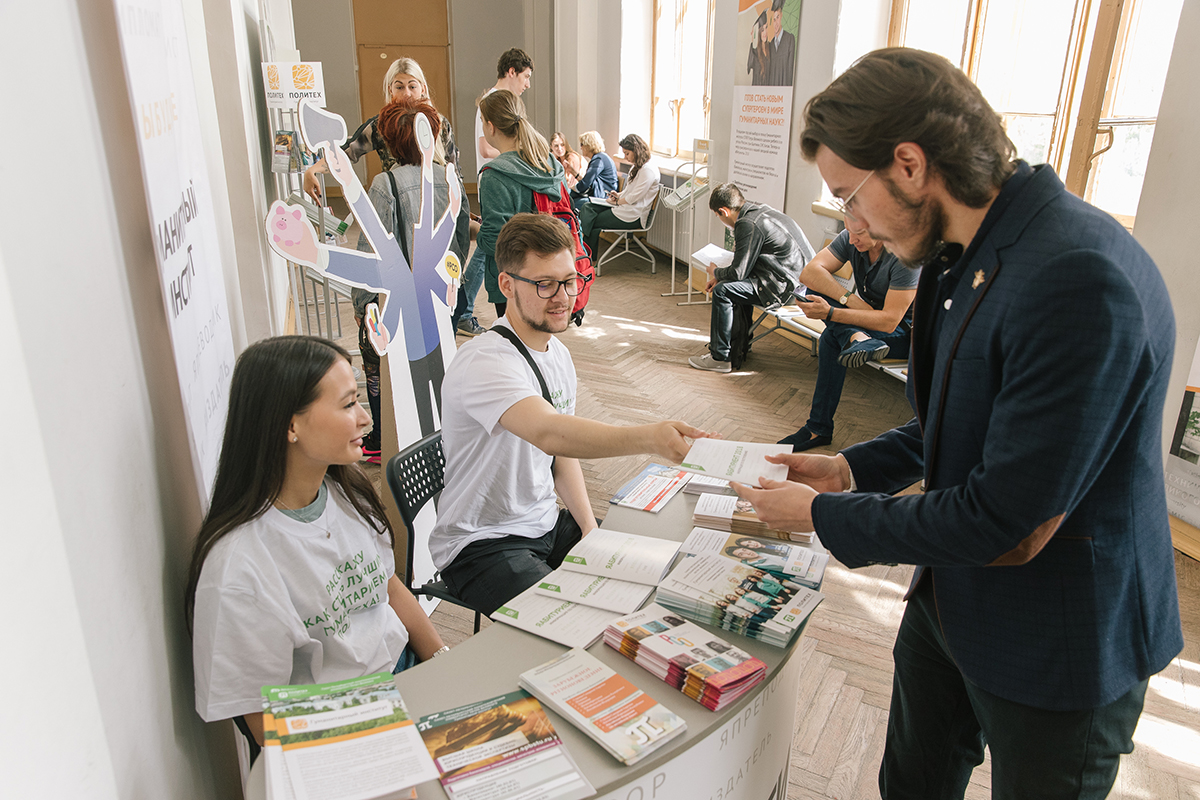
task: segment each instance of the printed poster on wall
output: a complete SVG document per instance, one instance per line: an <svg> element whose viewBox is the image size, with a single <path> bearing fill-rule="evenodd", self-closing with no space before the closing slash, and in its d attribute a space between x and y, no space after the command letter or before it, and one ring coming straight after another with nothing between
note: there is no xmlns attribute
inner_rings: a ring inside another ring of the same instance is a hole
<svg viewBox="0 0 1200 800"><path fill-rule="evenodd" d="M1168 509L1173 515L1194 526L1200 527L1200 404L1197 400L1197 395L1200 391L1200 344L1198 344L1189 373L1175 431L1167 457L1166 472L1166 490Z"/></svg>
<svg viewBox="0 0 1200 800"><path fill-rule="evenodd" d="M122 52L137 137L160 281L202 504L207 509L222 438L230 380L235 359L214 217L184 20L180 4L155 0L115 0Z"/></svg>
<svg viewBox="0 0 1200 800"><path fill-rule="evenodd" d="M784 207L791 124L798 30L802 0L739 0L735 65L729 180L737 184L747 198L783 211Z"/></svg>
<svg viewBox="0 0 1200 800"><path fill-rule="evenodd" d="M319 107L324 107L326 103L321 62L264 62L262 65L265 95L268 108L294 111L301 100L307 100Z"/></svg>

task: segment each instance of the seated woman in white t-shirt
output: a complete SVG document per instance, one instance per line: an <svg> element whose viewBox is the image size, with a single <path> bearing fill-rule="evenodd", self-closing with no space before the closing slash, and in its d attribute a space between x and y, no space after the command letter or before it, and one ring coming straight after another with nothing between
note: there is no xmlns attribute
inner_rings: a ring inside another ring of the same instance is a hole
<svg viewBox="0 0 1200 800"><path fill-rule="evenodd" d="M254 343L239 357L231 380L229 408L211 506L199 533L190 567L185 603L192 631L197 713L207 721L241 717L258 742L262 743L261 686L322 683L401 669L447 649L420 606L394 572L391 531L378 496L358 464L370 418L357 401L357 385L347 351L329 341L308 336L283 336Z"/></svg>
<svg viewBox="0 0 1200 800"><path fill-rule="evenodd" d="M637 134L629 134L619 141L622 150L621 159L633 165L625 187L621 192L610 191L607 198L614 206L608 207L592 203L582 205L580 213L581 235L593 259L598 259L597 249L601 230L623 230L644 228L653 202L657 195L660 182L660 173L654 165L649 163L651 156L647 143Z"/></svg>

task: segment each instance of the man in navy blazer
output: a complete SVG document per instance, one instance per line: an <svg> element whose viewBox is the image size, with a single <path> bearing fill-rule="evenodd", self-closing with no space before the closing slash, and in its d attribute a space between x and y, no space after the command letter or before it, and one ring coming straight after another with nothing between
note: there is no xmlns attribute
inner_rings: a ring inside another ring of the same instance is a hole
<svg viewBox="0 0 1200 800"><path fill-rule="evenodd" d="M1108 215L1068 193L1050 167L1015 161L1015 149L979 90L950 62L929 53L895 48L868 54L807 104L801 148L853 219L921 274L915 301L908 390L916 416L911 422L834 456L788 455L789 482L764 481L762 491L739 487L767 524L815 530L834 556L851 568L884 561L918 565L894 650L895 676L880 787L883 798L961 798L986 743L991 751L993 797L1105 797L1114 782L1121 752L1128 754L1150 676L1164 668L1183 647L1162 469L1161 424L1174 341L1173 311L1159 271L1138 243ZM895 495L920 480L923 493Z"/></svg>

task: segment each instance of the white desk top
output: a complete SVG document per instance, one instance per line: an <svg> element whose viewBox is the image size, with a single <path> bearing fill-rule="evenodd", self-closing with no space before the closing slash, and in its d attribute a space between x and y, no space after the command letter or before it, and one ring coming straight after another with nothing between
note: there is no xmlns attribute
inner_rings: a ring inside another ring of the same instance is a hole
<svg viewBox="0 0 1200 800"><path fill-rule="evenodd" d="M714 714L599 641L587 651L636 684L639 688L686 720L687 733L630 768L617 761L566 720L547 708L558 734L600 796L664 765L754 702L773 674L790 658L800 639L798 635L790 647L781 649L711 626L701 625L765 662L768 668L768 679L728 708ZM564 646L502 624L494 624L436 659L422 663L394 677L411 715L416 717L516 690L518 675L567 651ZM602 527L683 542L693 527L691 519L697 497L680 492L657 514L611 505ZM260 758L251 772L246 791L246 800L262 800L265 796L265 772ZM418 785L420 798L447 798L437 780Z"/></svg>

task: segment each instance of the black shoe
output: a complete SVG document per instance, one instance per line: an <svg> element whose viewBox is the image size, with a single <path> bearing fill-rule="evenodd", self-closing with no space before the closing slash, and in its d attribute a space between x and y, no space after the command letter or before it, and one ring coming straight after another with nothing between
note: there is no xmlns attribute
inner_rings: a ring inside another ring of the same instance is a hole
<svg viewBox="0 0 1200 800"><path fill-rule="evenodd" d="M793 452L802 452L817 447L831 444L831 435L817 435L805 426L796 432L778 441L778 444L792 445Z"/></svg>
<svg viewBox="0 0 1200 800"><path fill-rule="evenodd" d="M887 357L890 347L884 342L874 339L867 339L849 345L839 354L838 361L843 367L850 368L861 367L869 361L880 361Z"/></svg>

